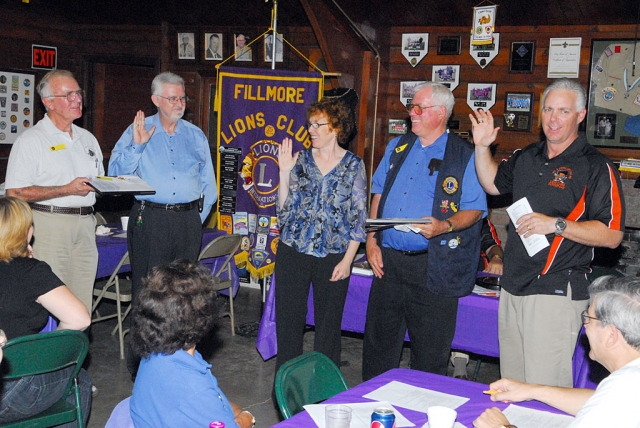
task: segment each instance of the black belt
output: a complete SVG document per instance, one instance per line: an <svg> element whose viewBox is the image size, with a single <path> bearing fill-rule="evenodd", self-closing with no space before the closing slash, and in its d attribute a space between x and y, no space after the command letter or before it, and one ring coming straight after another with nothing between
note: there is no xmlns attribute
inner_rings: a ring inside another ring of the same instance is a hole
<svg viewBox="0 0 640 428"><path fill-rule="evenodd" d="M31 204L31 209L35 211L54 213L58 214L81 215L89 215L93 214L94 210L93 206L81 207L60 207L48 205L39 204L33 203L35 204Z"/></svg>
<svg viewBox="0 0 640 428"><path fill-rule="evenodd" d="M428 253L428 248L426 249L414 251L396 250L395 250L407 256L414 256Z"/></svg>
<svg viewBox="0 0 640 428"><path fill-rule="evenodd" d="M148 201L136 201L141 205L147 207L169 211L179 212L184 211L188 211L198 207L198 200L187 203L169 204L164 204L156 203Z"/></svg>

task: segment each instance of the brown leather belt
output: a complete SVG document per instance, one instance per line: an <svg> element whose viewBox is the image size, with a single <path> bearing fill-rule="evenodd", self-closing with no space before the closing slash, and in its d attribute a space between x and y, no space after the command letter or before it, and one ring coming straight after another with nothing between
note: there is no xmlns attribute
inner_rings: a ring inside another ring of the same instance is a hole
<svg viewBox="0 0 640 428"><path fill-rule="evenodd" d="M58 214L81 215L89 215L93 214L94 210L93 206L81 207L60 207L48 205L36 204L35 203L31 205L31 209L35 211L54 213Z"/></svg>
<svg viewBox="0 0 640 428"><path fill-rule="evenodd" d="M136 201L140 204L148 207L170 211L179 212L184 211L188 211L198 207L198 200L187 203L169 204L164 204L156 203L148 201Z"/></svg>

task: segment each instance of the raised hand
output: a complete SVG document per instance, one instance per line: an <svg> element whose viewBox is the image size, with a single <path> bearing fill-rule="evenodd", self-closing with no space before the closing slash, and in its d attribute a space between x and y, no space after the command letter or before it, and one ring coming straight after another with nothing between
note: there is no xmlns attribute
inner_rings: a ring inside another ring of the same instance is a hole
<svg viewBox="0 0 640 428"><path fill-rule="evenodd" d="M153 134L155 130L155 125L151 127L147 132L145 122L145 116L142 111L138 111L134 119L132 127L133 131L133 139L135 143L140 145L145 144L149 141Z"/></svg>
<svg viewBox="0 0 640 428"><path fill-rule="evenodd" d="M298 158L299 152L292 154L293 146L293 141L289 138L285 138L280 145L278 153L278 161L280 172L288 174L292 170L296 163Z"/></svg>
<svg viewBox="0 0 640 428"><path fill-rule="evenodd" d="M499 127L494 128L494 122L493 117L490 111L485 112L483 109L474 110L475 117L473 114L468 114L472 124L472 131L474 143L477 146L489 147L496 139Z"/></svg>

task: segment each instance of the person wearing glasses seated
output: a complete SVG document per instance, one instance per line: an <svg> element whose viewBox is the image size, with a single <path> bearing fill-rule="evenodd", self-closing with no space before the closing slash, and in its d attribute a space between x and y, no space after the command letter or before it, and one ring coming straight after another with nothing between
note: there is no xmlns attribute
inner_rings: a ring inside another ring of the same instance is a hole
<svg viewBox="0 0 640 428"><path fill-rule="evenodd" d="M640 413L637 402L640 392L640 279L633 277L616 278L611 276L597 278L589 287L591 304L581 315L590 347L589 357L603 365L611 374L600 383L595 391L581 388L567 388L524 383L508 379L501 379L491 384L490 389L497 392L491 396L491 401L516 402L534 400L543 402L575 416L575 420L568 426L572 428L597 427L640 427ZM513 427L501 411L496 408L492 408L485 411L474 423L474 427L483 428Z"/></svg>
<svg viewBox="0 0 640 428"><path fill-rule="evenodd" d="M132 271L132 292L134 300L142 285L142 280L154 266L170 262L178 258L196 261L200 252L202 226L218 196L209 143L202 130L182 118L188 101L183 78L171 72L162 72L154 78L151 85L151 99L157 108L157 114L147 118L142 111L138 111L131 126L124 132L113 149L109 165L109 175L137 175L157 191L154 195L137 195L130 213L127 231L128 247ZM139 361L127 352L127 366L134 380Z"/></svg>
<svg viewBox="0 0 640 428"><path fill-rule="evenodd" d="M93 206L96 200L94 189L87 184L89 177L104 175L102 150L94 135L72 123L82 116L84 93L72 73L66 70L53 70L44 75L36 88L46 110L45 117L34 126L24 131L15 141L8 160L6 179L6 195L17 197L31 204L35 230L34 257L47 263L53 271L85 305L89 312L92 306L93 288L98 264L98 253L95 240L96 221L93 214Z"/></svg>
<svg viewBox="0 0 640 428"><path fill-rule="evenodd" d="M302 354L308 294L312 282L315 319L315 337L314 350L323 353L339 367L341 350L341 319L348 289L352 263L360 244L366 240L365 230L367 193L367 183L364 161L343 147L355 124L351 118L349 109L342 101L326 99L309 106L306 114L311 147L294 153L293 141L286 137L280 146L278 157L280 183L276 203L278 222L281 229L275 264L276 287L275 296L277 343L276 373L284 363Z"/></svg>
<svg viewBox="0 0 640 428"><path fill-rule="evenodd" d="M30 243L34 230L32 223L33 217L30 207L23 201L13 197L0 198L0 324L9 339L39 333L47 323L50 314L58 319L58 329L85 330L91 323L89 312L84 305L64 284L52 271L48 264L31 257L31 248ZM74 367L70 367L55 372L8 381L0 381L0 424L16 421L35 415L47 409L61 399ZM91 379L83 368L78 376L81 393L81 399L83 418L86 426L90 413L91 405ZM68 400L75 405L75 399L71 393ZM74 422L65 426L75 427L78 423Z"/></svg>
<svg viewBox="0 0 640 428"><path fill-rule="evenodd" d="M217 316L216 292L211 271L198 263L182 259L153 268L144 282L144 287L139 293L132 312L133 334L131 338L132 349L141 360L130 403L130 411L135 427L207 427L213 421L224 422L226 428L250 428L256 423L253 416L229 401L219 387L216 379L211 372L211 364L207 363L196 349L196 345L211 331Z"/></svg>

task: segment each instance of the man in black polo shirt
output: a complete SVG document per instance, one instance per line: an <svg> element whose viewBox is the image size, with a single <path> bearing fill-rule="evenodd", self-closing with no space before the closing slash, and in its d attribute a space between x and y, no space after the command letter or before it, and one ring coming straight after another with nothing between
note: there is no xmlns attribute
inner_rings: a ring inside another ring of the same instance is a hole
<svg viewBox="0 0 640 428"><path fill-rule="evenodd" d="M616 248L622 240L624 225L624 204L619 176L612 163L588 143L584 135L578 133L579 125L586 115L584 90L578 81L560 78L547 87L542 96L542 126L546 139L517 151L499 165L494 162L489 147L496 139L499 128L494 128L491 112L478 111L470 116L473 127L476 167L480 181L486 192L494 195L512 192L514 202L526 197L534 212L520 216L508 233L499 310L500 363L502 376L525 382L567 387L572 387L572 357L579 331L582 326L580 314L587 307L589 266L595 246ZM550 246L529 257L519 236L528 237L535 234L546 235Z"/></svg>

